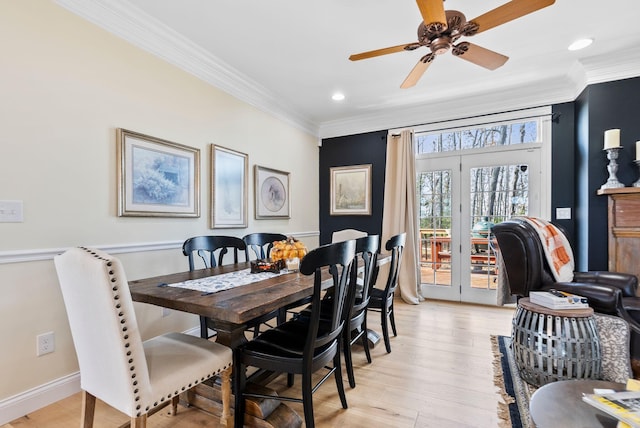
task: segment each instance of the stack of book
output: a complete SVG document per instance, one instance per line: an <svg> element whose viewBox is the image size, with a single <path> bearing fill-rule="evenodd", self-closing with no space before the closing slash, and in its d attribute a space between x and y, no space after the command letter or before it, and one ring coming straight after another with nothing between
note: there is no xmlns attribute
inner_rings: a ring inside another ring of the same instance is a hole
<svg viewBox="0 0 640 428"><path fill-rule="evenodd" d="M624 428L631 427L636 428L640 427L640 391L621 391L619 392L611 392L588 394L583 395L583 401L612 416L619 420L618 428Z"/></svg>
<svg viewBox="0 0 640 428"><path fill-rule="evenodd" d="M538 292L530 292L529 299L530 297L530 302L547 308L560 310L588 308L588 299L584 297L566 292L554 290L548 290L550 291Z"/></svg>

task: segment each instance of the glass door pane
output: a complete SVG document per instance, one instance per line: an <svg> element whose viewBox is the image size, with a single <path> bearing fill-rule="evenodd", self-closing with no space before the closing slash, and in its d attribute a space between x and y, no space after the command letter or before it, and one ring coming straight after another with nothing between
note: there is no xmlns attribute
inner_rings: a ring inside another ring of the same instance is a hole
<svg viewBox="0 0 640 428"><path fill-rule="evenodd" d="M462 205L463 230L466 230L467 239L462 241L461 249L462 257L461 268L462 272L461 300L476 303L495 304L496 299L495 292L498 285L499 275L496 259L496 243L490 231L493 225L515 216L539 212L540 163L539 158L540 150L516 150L492 154L481 154L464 157L462 161L462 180L467 183L463 198L469 203Z"/></svg>
<svg viewBox="0 0 640 428"><path fill-rule="evenodd" d="M433 155L416 160L420 229L420 266L422 293L427 298L488 304L495 304L499 275L496 259L495 241L491 233L491 226L516 215L540 215L540 149L528 149L489 153L479 153L450 156Z"/></svg>
<svg viewBox="0 0 640 428"><path fill-rule="evenodd" d="M451 170L439 170L419 173L418 180L420 203L421 283L451 286Z"/></svg>
<svg viewBox="0 0 640 428"><path fill-rule="evenodd" d="M459 261L459 251L452 250L459 247L459 230L457 226L460 216L460 201L459 197L460 179L460 156L434 156L427 159L416 160L417 178L417 189L419 208L420 234L420 268L422 289L425 296L431 298L447 300L460 300L460 280L459 275L460 269L455 267Z"/></svg>

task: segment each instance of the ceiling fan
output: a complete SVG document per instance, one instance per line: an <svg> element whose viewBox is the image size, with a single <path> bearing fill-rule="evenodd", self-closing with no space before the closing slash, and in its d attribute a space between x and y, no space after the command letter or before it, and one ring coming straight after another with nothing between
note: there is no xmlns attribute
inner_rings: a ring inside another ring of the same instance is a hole
<svg viewBox="0 0 640 428"><path fill-rule="evenodd" d="M474 19L467 21L465 15L458 11L444 9L444 0L416 0L419 9L424 21L417 27L418 41L411 43L369 51L351 55L348 59L355 61L402 51L412 51L422 46L429 48L431 52L422 57L403 82L400 87L407 88L414 86L437 56L445 53L450 50L453 55L490 70L494 70L501 66L508 60L506 56L466 41L455 44L462 36L472 36L521 17L553 4L556 0L512 0Z"/></svg>

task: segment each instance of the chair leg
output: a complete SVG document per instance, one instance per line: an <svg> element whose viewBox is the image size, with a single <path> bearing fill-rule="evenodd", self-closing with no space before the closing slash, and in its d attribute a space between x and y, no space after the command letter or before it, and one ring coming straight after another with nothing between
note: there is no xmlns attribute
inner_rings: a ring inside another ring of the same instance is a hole
<svg viewBox="0 0 640 428"><path fill-rule="evenodd" d="M286 309L285 308L281 308L278 310L277 321L278 325L283 323L286 321L287 313Z"/></svg>
<svg viewBox="0 0 640 428"><path fill-rule="evenodd" d="M96 397L86 391L82 390L82 413L81 418L82 428L92 428L95 413Z"/></svg>
<svg viewBox="0 0 640 428"><path fill-rule="evenodd" d="M397 333L395 319L394 312L395 314L394 307L393 302L392 302L389 310L390 316L390 320L394 336L397 336Z"/></svg>
<svg viewBox="0 0 640 428"><path fill-rule="evenodd" d="M208 339L208 329L206 319L206 317L202 316L200 316L200 332L201 330L200 336L201 338Z"/></svg>
<svg viewBox="0 0 640 428"><path fill-rule="evenodd" d="M387 353L391 353L391 349L388 328L388 315L387 308L383 308L381 312L381 322L384 342Z"/></svg>
<svg viewBox="0 0 640 428"><path fill-rule="evenodd" d="M361 337L362 343L368 363L371 363L372 361L369 345L368 336L367 317L366 312L364 318L362 325L363 332L362 333Z"/></svg>
<svg viewBox="0 0 640 428"><path fill-rule="evenodd" d="M302 394L304 414L305 424L305 428L314 428L315 424L314 420L312 391L313 389L312 379L311 375L310 370L306 370L302 375Z"/></svg>
<svg viewBox="0 0 640 428"><path fill-rule="evenodd" d="M244 426L245 401L243 395L246 383L246 367L235 358L233 367L234 391L235 396L234 405L234 427L240 428Z"/></svg>
<svg viewBox="0 0 640 428"><path fill-rule="evenodd" d="M343 329L343 333L342 336L346 369L348 377L349 384L351 388L355 388L356 385L353 367L351 348L351 334L348 330L348 325L347 328Z"/></svg>
<svg viewBox="0 0 640 428"><path fill-rule="evenodd" d="M343 382L341 365L340 358L341 351L340 348L340 342L338 342L338 348L334 357L333 363L334 365L334 373L336 384L340 398L342 406L346 410L348 407Z"/></svg>
<svg viewBox="0 0 640 428"><path fill-rule="evenodd" d="M172 397L171 402L172 410L171 412L172 416L176 416L177 414L177 408L179 401L179 395L175 395L177 396Z"/></svg>
<svg viewBox="0 0 640 428"><path fill-rule="evenodd" d="M222 427L233 428L233 421L231 417L230 404L231 406L231 383L232 367L230 367L221 373L221 390L222 408L222 412L220 422Z"/></svg>
<svg viewBox="0 0 640 428"><path fill-rule="evenodd" d="M136 417L131 417L131 423L130 427L133 428L146 428L147 416L147 414L146 414Z"/></svg>

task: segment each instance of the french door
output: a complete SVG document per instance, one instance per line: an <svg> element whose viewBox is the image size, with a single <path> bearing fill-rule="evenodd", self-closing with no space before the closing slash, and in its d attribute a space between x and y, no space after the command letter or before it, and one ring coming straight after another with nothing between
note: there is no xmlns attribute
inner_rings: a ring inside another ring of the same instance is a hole
<svg viewBox="0 0 640 428"><path fill-rule="evenodd" d="M428 298L486 304L495 304L499 274L496 259L496 245L491 232L492 225L518 215L541 215L541 147L528 144L527 148L513 148L461 154L439 153L416 159L420 228L420 259L422 294Z"/></svg>

